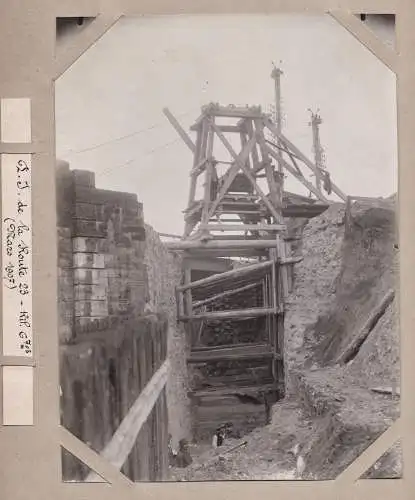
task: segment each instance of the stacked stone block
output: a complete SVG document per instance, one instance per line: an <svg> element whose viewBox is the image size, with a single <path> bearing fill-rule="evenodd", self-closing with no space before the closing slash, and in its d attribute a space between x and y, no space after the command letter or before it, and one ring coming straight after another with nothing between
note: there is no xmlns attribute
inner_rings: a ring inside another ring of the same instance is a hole
<svg viewBox="0 0 415 500"><path fill-rule="evenodd" d="M59 301L60 321L59 328L61 340L67 342L84 333L108 328L112 318L120 316L134 316L143 312L148 290L146 269L144 261L145 245L145 234L142 205L134 194L111 191L96 188L94 172L71 170L67 162L58 162L57 175L57 200L59 247Z"/></svg>

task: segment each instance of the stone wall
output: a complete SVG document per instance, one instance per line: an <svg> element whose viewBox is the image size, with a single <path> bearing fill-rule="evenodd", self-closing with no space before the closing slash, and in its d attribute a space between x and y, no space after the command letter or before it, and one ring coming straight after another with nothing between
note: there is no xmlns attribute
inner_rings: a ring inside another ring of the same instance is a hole
<svg viewBox="0 0 415 500"><path fill-rule="evenodd" d="M137 338L145 334L148 308L159 317L159 327L164 324L167 340L167 353L172 366L164 397L167 401L169 418L169 430L176 444L182 437L191 438L190 412L187 399L186 362L186 340L184 328L177 323L174 289L181 279L181 260L169 253L152 228L144 226L143 207L134 194L97 189L93 172L70 170L69 163L58 161L56 178L59 257L58 282L59 333L61 360L62 416L66 426L98 449L110 437L137 395L133 365L140 365L138 358L131 357L136 350ZM115 382L126 391L119 403L111 408L104 406L113 399L107 373L111 364L119 368ZM84 470L66 457L67 474L78 477ZM130 464L130 471L133 476L148 474ZM103 427L91 425L102 415L107 415ZM91 409L91 414L83 406Z"/></svg>
<svg viewBox="0 0 415 500"><path fill-rule="evenodd" d="M168 354L170 362L170 375L167 386L167 396L169 416L169 431L172 437L173 446L177 446L180 439L192 439L192 433L191 414L189 400L187 394L189 390L186 359L189 351L189 345L183 323L177 323L177 310L175 296L175 286L181 282L182 276L182 260L179 255L169 252L160 240L159 236L150 226L146 226L146 244L145 259L149 288L149 299L152 309L167 315L169 332L168 337Z"/></svg>
<svg viewBox="0 0 415 500"><path fill-rule="evenodd" d="M59 332L61 342L70 342L87 329L93 330L113 317L143 313L148 290L146 269L144 261L145 243L145 234L142 205L137 200L136 195L105 190L95 188L94 172L70 170L67 163L59 161L57 173L58 226L59 246Z"/></svg>

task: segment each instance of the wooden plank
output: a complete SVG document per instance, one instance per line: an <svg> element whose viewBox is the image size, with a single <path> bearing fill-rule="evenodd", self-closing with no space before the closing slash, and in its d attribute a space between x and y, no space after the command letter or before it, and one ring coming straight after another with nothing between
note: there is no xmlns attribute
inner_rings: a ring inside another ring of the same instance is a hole
<svg viewBox="0 0 415 500"><path fill-rule="evenodd" d="M240 394L254 395L263 392L271 392L277 389L279 385L273 384L264 384L262 385L249 385L236 387L216 388L204 390L190 391L189 396L193 399L194 397L198 398L203 397L215 396L214 397L227 395Z"/></svg>
<svg viewBox="0 0 415 500"><path fill-rule="evenodd" d="M258 287L260 284L259 282L257 283L250 284L240 287L236 288L232 290L226 291L215 295L206 299L194 302L193 307L194 309L199 307L216 301L225 297L231 296L238 293L254 288Z"/></svg>
<svg viewBox="0 0 415 500"><path fill-rule="evenodd" d="M212 116L222 117L249 118L260 118L265 116L261 111L260 107L254 107L228 106L222 106L214 104L206 106L204 112Z"/></svg>
<svg viewBox="0 0 415 500"><path fill-rule="evenodd" d="M216 347L208 350L196 351L192 351L186 362L191 364L225 360L241 360L253 358L273 358L272 346L265 344L261 345L247 345L239 346L237 345L229 347Z"/></svg>
<svg viewBox="0 0 415 500"><path fill-rule="evenodd" d="M285 231L288 227L284 224L224 224L208 224L200 226L204 229L207 229L211 231L227 231L232 232L241 231Z"/></svg>
<svg viewBox="0 0 415 500"><path fill-rule="evenodd" d="M278 310L274 308L253 308L249 309L235 310L220 311L206 312L198 314L188 317L182 317L178 319L185 321L191 321L201 319L209 320L232 319L243 319L263 316L268 315L277 314Z"/></svg>
<svg viewBox="0 0 415 500"><path fill-rule="evenodd" d="M204 259L199 259L195 257L185 257L183 260L183 267L193 270L203 271L222 272L230 270L233 268L233 262L231 259L219 258L212 258L208 260Z"/></svg>
<svg viewBox="0 0 415 500"><path fill-rule="evenodd" d="M221 273L216 274L199 280L193 281L190 283L177 287L178 291L183 291L189 288L193 288L203 286L210 284L219 282L227 279L232 278L238 277L246 275L269 268L273 264L269 261L263 262L245 266L242 266L232 270Z"/></svg>
<svg viewBox="0 0 415 500"><path fill-rule="evenodd" d="M153 376L150 381L143 390L116 431L111 440L100 454L102 457L120 470L123 465L136 441L138 435L143 425L152 411L157 400L167 381L169 369L169 362L167 359L160 368ZM90 473L85 482L94 481L96 473Z"/></svg>
<svg viewBox="0 0 415 500"><path fill-rule="evenodd" d="M200 241L195 241L183 240L179 242L166 242L165 244L168 249L173 250L182 250L195 249L202 250L217 249L221 250L228 249L263 249L276 247L277 244L275 240L254 240L228 241L224 240L218 241L208 241L204 242Z"/></svg>
<svg viewBox="0 0 415 500"><path fill-rule="evenodd" d="M393 301L395 297L395 290L390 290L383 298L380 302L371 312L363 327L357 335L353 337L349 343L338 356L335 361L336 364L347 363L352 356L354 352L365 340L374 326L379 320L389 306Z"/></svg>
<svg viewBox="0 0 415 500"><path fill-rule="evenodd" d="M160 396L161 411L162 419L162 423L161 434L160 438L162 449L162 453L160 477L161 481L166 481L169 477L169 471L168 448L168 411L167 404L166 387L164 387Z"/></svg>
<svg viewBox="0 0 415 500"><path fill-rule="evenodd" d="M178 121L174 116L169 110L168 108L164 108L163 111L164 114L167 118L180 137L182 138L184 142L192 152L193 153L197 152L196 151L196 147L195 145L189 136L181 126Z"/></svg>
<svg viewBox="0 0 415 500"><path fill-rule="evenodd" d="M358 201L377 202L381 201L380 202L384 201L387 202L387 199L380 197L373 197L355 196L349 196L346 198L348 198L353 201Z"/></svg>
<svg viewBox="0 0 415 500"><path fill-rule="evenodd" d="M167 237L177 239L182 239L182 236L168 233L158 233L159 236L163 237Z"/></svg>
<svg viewBox="0 0 415 500"><path fill-rule="evenodd" d="M256 259L259 257L266 257L265 249L222 249L190 249L183 251L183 255L187 257L205 258L209 259L214 258L228 258L233 257L251 259Z"/></svg>

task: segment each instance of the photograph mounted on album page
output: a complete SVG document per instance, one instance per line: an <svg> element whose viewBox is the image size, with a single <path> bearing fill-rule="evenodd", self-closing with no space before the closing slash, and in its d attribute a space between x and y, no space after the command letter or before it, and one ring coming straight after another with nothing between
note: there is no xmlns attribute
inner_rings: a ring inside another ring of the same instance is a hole
<svg viewBox="0 0 415 500"><path fill-rule="evenodd" d="M400 340L398 298L400 249L397 232L397 114L395 74L331 15L297 13L282 14L122 17L55 81L58 270L58 317L61 425L133 481L333 480L344 472L400 415ZM402 453L398 442L364 473L361 479L402 478ZM96 473L70 452L62 450L62 480L66 482L100 481ZM390 47L394 47L394 16L368 15L360 19ZM88 20L58 18L56 45L65 44Z"/></svg>

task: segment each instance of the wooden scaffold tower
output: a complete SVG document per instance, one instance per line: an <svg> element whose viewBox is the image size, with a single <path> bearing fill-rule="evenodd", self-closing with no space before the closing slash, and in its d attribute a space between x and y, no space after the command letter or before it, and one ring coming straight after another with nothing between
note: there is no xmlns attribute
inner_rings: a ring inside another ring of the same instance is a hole
<svg viewBox="0 0 415 500"><path fill-rule="evenodd" d="M202 108L202 113L190 130L197 136L194 142L168 109L164 113L193 155L193 165L190 172L190 186L188 204L184 212L185 230L181 240L168 243L169 249L182 252L184 258L216 263L209 275L192 275L191 269L185 267L183 283L176 291L179 320L185 322L192 337L192 349L188 362L194 364L233 360L261 359L270 365L270 378L247 380L242 377L231 382L225 376L224 381L193 388L192 396L196 406L202 397L211 394L217 397L234 393L253 394L273 392L282 397L284 393L284 379L283 358L285 300L290 288L290 267L300 259L291 256L286 241L286 218L298 217L309 218L318 215L328 208L329 200L323 192L320 180L327 172L310 160L282 133L280 124L276 124L260 107L223 106L212 103ZM209 321L241 321L259 317L264 317L266 333L257 343L201 346L199 342L201 329ZM261 302L253 307L219 309L218 305L250 289L256 290ZM283 189L286 175L291 175L299 181L313 194L312 198L288 193ZM347 198L331 179L330 190L343 200ZM304 167L315 176L316 185L308 181L303 172ZM247 262L235 264L234 258L244 258Z"/></svg>

